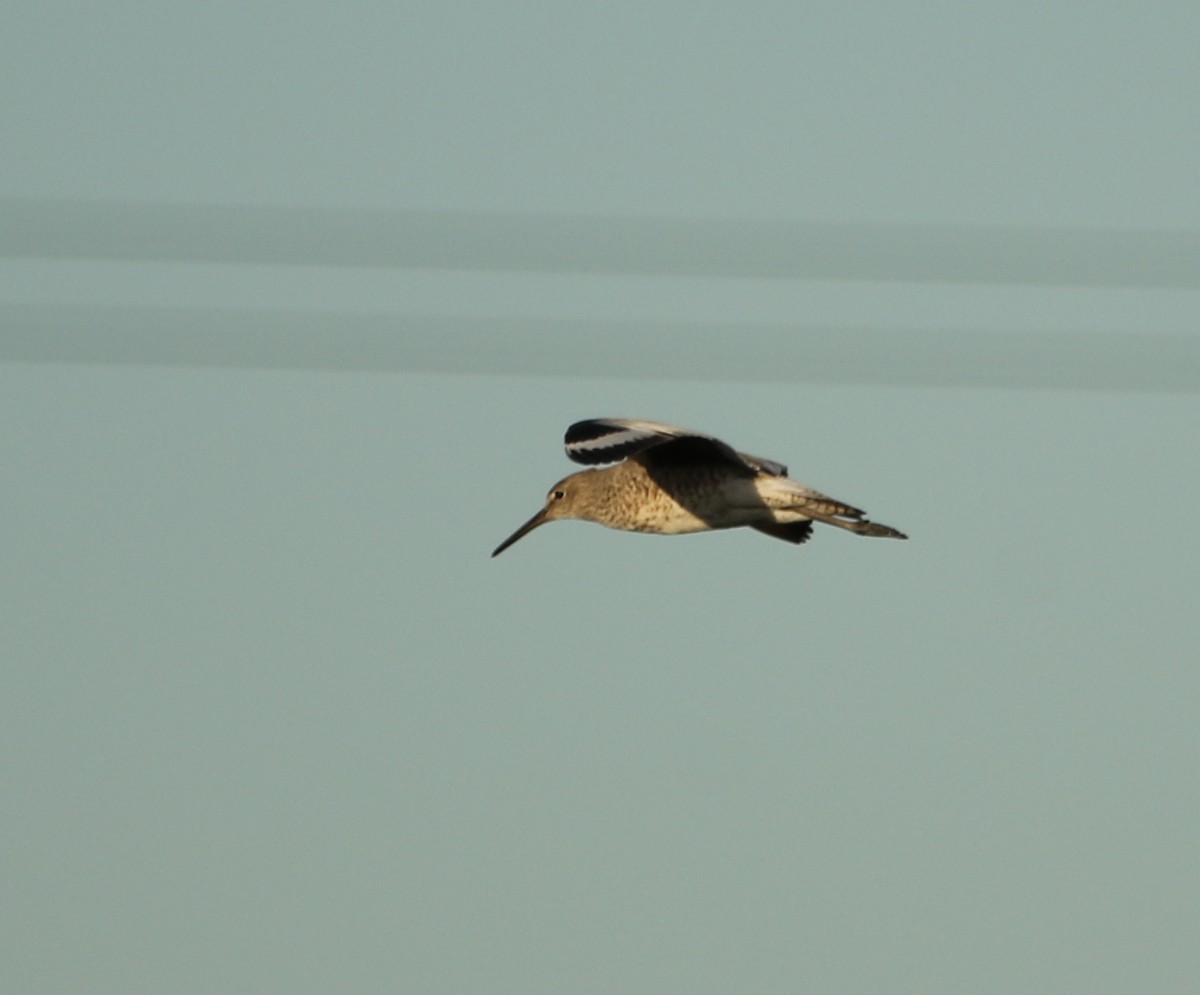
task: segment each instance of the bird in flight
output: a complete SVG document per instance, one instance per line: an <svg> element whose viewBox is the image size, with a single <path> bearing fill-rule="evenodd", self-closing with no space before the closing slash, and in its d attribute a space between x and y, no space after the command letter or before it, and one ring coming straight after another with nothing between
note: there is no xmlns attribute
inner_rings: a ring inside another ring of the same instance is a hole
<svg viewBox="0 0 1200 995"><path fill-rule="evenodd" d="M788 477L785 465L737 451L714 437L658 422L608 418L579 421L568 428L564 441L569 459L590 466L616 464L577 472L552 485L543 508L492 551L493 558L543 523L565 519L592 521L613 529L656 534L672 535L747 526L774 538L798 544L810 539L814 520L861 535L904 539L908 536L889 526L869 521L862 510L834 499Z"/></svg>

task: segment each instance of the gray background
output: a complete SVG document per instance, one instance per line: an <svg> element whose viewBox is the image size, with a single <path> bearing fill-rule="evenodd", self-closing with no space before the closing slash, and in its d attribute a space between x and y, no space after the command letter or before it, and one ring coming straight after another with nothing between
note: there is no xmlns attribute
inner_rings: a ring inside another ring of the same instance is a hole
<svg viewBox="0 0 1200 995"><path fill-rule="evenodd" d="M1200 980L1200 751L1195 501L1200 431L1200 80L1196 4L634 4L16 4L0 37L0 552L1 988L16 992L1184 992ZM568 422L598 414L663 419L713 432L911 534L909 543L864 541L826 528L799 549L743 531L668 540L555 524L491 562L487 555L571 468L558 447Z"/></svg>

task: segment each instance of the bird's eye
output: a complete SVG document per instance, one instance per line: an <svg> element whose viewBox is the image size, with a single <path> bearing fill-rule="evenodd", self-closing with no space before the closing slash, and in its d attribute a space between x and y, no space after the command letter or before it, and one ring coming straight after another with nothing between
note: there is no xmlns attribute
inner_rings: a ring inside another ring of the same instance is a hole
<svg viewBox="0 0 1200 995"><path fill-rule="evenodd" d="M555 500L562 500L565 496L565 492L562 490L555 490L552 495Z"/></svg>

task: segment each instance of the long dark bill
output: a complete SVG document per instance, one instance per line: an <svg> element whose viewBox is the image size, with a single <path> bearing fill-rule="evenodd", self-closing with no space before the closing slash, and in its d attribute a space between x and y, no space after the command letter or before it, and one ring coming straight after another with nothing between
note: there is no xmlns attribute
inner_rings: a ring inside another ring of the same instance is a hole
<svg viewBox="0 0 1200 995"><path fill-rule="evenodd" d="M499 545L490 556L495 557L530 532L546 521L546 510L542 509Z"/></svg>

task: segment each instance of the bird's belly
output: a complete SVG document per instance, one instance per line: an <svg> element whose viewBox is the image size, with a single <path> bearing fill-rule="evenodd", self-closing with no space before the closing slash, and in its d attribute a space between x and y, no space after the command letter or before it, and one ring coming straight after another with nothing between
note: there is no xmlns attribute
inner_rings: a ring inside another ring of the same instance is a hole
<svg viewBox="0 0 1200 995"><path fill-rule="evenodd" d="M705 502L693 501L686 506L673 500L661 502L637 515L628 527L631 531L668 535L686 534L749 525L763 517L763 509L732 506L722 501Z"/></svg>
<svg viewBox="0 0 1200 995"><path fill-rule="evenodd" d="M739 477L720 472L694 471L649 477L637 463L627 464L630 485L614 488L610 499L596 519L609 527L644 533L675 535L738 527L773 519L773 511L765 504L753 478Z"/></svg>
<svg viewBox="0 0 1200 995"><path fill-rule="evenodd" d="M685 534L711 530L714 526L683 507L678 506L674 508L664 509L660 513L647 516L637 521L632 527L633 531L666 535Z"/></svg>

